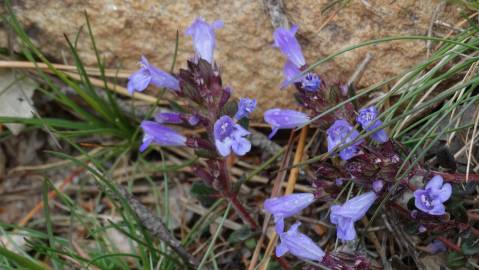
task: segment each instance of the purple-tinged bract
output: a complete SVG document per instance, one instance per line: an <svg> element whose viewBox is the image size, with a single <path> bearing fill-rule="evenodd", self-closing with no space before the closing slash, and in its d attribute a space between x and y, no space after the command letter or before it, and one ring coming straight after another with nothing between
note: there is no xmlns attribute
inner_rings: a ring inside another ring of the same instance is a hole
<svg viewBox="0 0 479 270"><path fill-rule="evenodd" d="M233 119L225 115L216 121L214 125L214 134L215 144L218 151L223 157L229 156L232 150L236 155L242 156L249 152L251 148L251 142L244 137L250 134L250 133L238 124L235 123Z"/></svg>
<svg viewBox="0 0 479 270"><path fill-rule="evenodd" d="M189 124L192 126L193 126L197 125L200 121L200 120L199 116L195 115L191 115L187 117L189 118L187 119Z"/></svg>
<svg viewBox="0 0 479 270"><path fill-rule="evenodd" d="M223 21L218 20L209 25L203 18L199 17L186 29L185 34L192 36L193 41L193 45L197 56L207 61L211 64L213 63L213 59L214 51L216 45L215 34L215 30L223 27Z"/></svg>
<svg viewBox="0 0 479 270"><path fill-rule="evenodd" d="M325 253L314 241L304 234L298 231L298 227L302 224L299 222L294 223L288 231L279 234L280 238L280 242L276 249L276 256L280 257L289 252L293 255L301 259L322 262Z"/></svg>
<svg viewBox="0 0 479 270"><path fill-rule="evenodd" d="M295 215L315 201L313 193L297 193L278 197L276 197L265 200L264 205L264 209L269 213L273 215L276 225L276 231L278 234L283 233L284 229L284 219Z"/></svg>
<svg viewBox="0 0 479 270"><path fill-rule="evenodd" d="M310 119L307 115L301 112L293 110L287 109L283 109L276 108L268 110L264 113L264 120L272 127L272 131L269 136L269 139L273 137L279 129L288 129L300 127L308 123Z"/></svg>
<svg viewBox="0 0 479 270"><path fill-rule="evenodd" d="M372 188L374 192L378 193L382 190L384 186L384 182L381 180L375 180L372 184Z"/></svg>
<svg viewBox="0 0 479 270"><path fill-rule="evenodd" d="M142 121L141 126L144 132L143 142L140 148L140 152L143 152L151 143L155 143L164 146L184 146L186 142L186 137L180 134L174 130L170 128L155 122L151 121Z"/></svg>
<svg viewBox="0 0 479 270"><path fill-rule="evenodd" d="M340 119L335 121L331 127L327 131L328 152L332 153L334 148L342 146L353 141L360 133L352 127L348 122L342 119ZM344 160L348 160L353 157L357 154L359 150L357 146L363 142L359 141L345 148L339 152L339 156Z"/></svg>
<svg viewBox="0 0 479 270"><path fill-rule="evenodd" d="M371 131L382 125L382 121L377 119L378 111L374 106L369 106L371 107L364 108L360 110L356 120L361 125L364 130ZM381 129L370 135L372 139L379 143L384 143L389 140L388 133L383 129Z"/></svg>
<svg viewBox="0 0 479 270"><path fill-rule="evenodd" d="M160 88L165 88L176 91L179 91L180 89L178 80L172 75L150 64L143 55L140 62L141 64L141 68L128 77L128 82L127 87L129 94L133 94L134 91L143 91L147 88L150 83Z"/></svg>
<svg viewBox="0 0 479 270"><path fill-rule="evenodd" d="M452 188L451 184L447 183L443 184L443 179L440 175L436 175L429 181L424 189L418 189L414 192L415 202L415 206L420 210L431 215L445 215L445 207L443 203L449 199L452 193Z"/></svg>
<svg viewBox="0 0 479 270"><path fill-rule="evenodd" d="M293 25L289 30L282 27L277 28L274 33L274 38L275 46L280 49L280 50L287 58L291 62L298 68L302 68L305 64L305 60L300 46L295 36L296 31L297 33L298 27Z"/></svg>
<svg viewBox="0 0 479 270"><path fill-rule="evenodd" d="M238 120L242 119L243 117L247 117L255 110L256 104L256 99L242 98L240 98L238 106L238 109L235 115L235 118Z"/></svg>
<svg viewBox="0 0 479 270"><path fill-rule="evenodd" d="M174 112L160 112L155 115L155 121L159 123L175 124L179 124L183 123L183 120L180 113Z"/></svg>
<svg viewBox="0 0 479 270"><path fill-rule="evenodd" d="M337 237L342 240L346 240L347 241L355 239L356 235L356 232L354 227L354 223L363 217L374 202L378 196L373 192L368 192L361 195L355 197L347 201L342 205L335 205L331 207L330 221L337 226Z"/></svg>

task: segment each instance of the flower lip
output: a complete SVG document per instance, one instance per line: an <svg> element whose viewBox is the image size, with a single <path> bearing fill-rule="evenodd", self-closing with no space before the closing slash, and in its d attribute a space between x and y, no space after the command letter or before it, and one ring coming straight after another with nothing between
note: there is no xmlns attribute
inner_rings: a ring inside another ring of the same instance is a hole
<svg viewBox="0 0 479 270"><path fill-rule="evenodd" d="M311 72L309 72L300 80L301 88L303 89L310 92L316 92L319 88L321 84L321 80L319 76L315 73Z"/></svg>
<svg viewBox="0 0 479 270"><path fill-rule="evenodd" d="M295 256L303 260L309 260L321 262L326 253L311 239L303 233L299 232L298 228L301 223L297 222L292 225L288 231L279 234L281 242L276 248L276 256L280 257L289 252Z"/></svg>
<svg viewBox="0 0 479 270"><path fill-rule="evenodd" d="M377 128L383 124L377 117L378 113L377 109L373 106L372 106L359 110L356 120L361 125L364 130L371 131ZM381 129L371 134L371 138L379 143L384 143L389 140L389 136L384 129Z"/></svg>
<svg viewBox="0 0 479 270"><path fill-rule="evenodd" d="M219 140L223 140L228 137L233 133L235 129L235 125L234 121L230 118L226 116L222 116L215 124L214 128L215 138Z"/></svg>
<svg viewBox="0 0 479 270"><path fill-rule="evenodd" d="M153 121L142 121L141 126L144 132L143 143L140 148L140 151L143 152L150 144L154 142L160 145L165 146L184 146L186 143L186 137L182 135L176 131L170 128Z"/></svg>
<svg viewBox="0 0 479 270"><path fill-rule="evenodd" d="M335 148L340 147L349 143L356 139L359 135L359 132L352 127L345 119L340 119L335 121L327 131L328 152L332 153ZM361 144L364 140L361 140L339 151L340 158L344 160L348 160L353 157L359 152L359 148L357 146Z"/></svg>
<svg viewBox="0 0 479 270"><path fill-rule="evenodd" d="M238 109L235 115L235 118L238 120L242 119L243 117L247 117L255 110L256 104L256 99L242 98L241 98L238 105Z"/></svg>
<svg viewBox="0 0 479 270"><path fill-rule="evenodd" d="M231 150L235 153L240 156L244 155L251 150L251 142L245 138L251 133L249 132L238 124L236 124L232 118L226 115L218 119L215 123L213 129L215 144L217 149L220 154L225 157L231 154Z"/></svg>
<svg viewBox="0 0 479 270"><path fill-rule="evenodd" d="M337 238L344 240L353 240L356 236L356 232L354 226L354 222L355 222L362 218L373 204L377 197L375 193L371 191L355 197L347 201L342 205L333 205L331 208L330 220L333 224L337 225Z"/></svg>
<svg viewBox="0 0 479 270"><path fill-rule="evenodd" d="M129 76L127 85L128 91L131 95L135 91L143 91L147 88L150 83L160 88L166 88L175 91L180 91L179 81L172 75L150 64L146 58L147 57L142 56L140 62L141 68Z"/></svg>
<svg viewBox="0 0 479 270"><path fill-rule="evenodd" d="M431 215L445 215L445 207L443 203L449 199L452 193L452 188L451 184L447 183L443 184L443 179L440 175L436 175L429 181L424 189L418 189L414 192L415 202L415 206L420 210Z"/></svg>

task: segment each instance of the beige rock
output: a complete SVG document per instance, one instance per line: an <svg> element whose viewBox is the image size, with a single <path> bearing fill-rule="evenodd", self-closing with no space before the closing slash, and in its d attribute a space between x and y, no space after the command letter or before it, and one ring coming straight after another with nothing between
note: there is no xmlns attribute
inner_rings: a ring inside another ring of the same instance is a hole
<svg viewBox="0 0 479 270"><path fill-rule="evenodd" d="M258 98L260 111L276 106L296 107L291 97L294 90L282 91L277 89L282 79L282 66L285 60L278 51L272 47L274 27L262 1L237 0L233 1L113 0L94 1L76 0L22 0L15 8L20 20L36 43L48 56L59 62L69 58L64 33L73 39L80 26L85 24L83 10L87 11L90 17L98 48L110 67L135 69L141 54L147 55L151 62L165 69L170 68L177 29L180 33L178 69L193 52L191 38L183 36L184 29L199 15L210 21L224 19L225 27L217 32L216 60L222 68L225 83L235 88L235 95ZM426 35L440 0L424 1L408 0L394 1L386 0L352 1L328 21L334 11L321 12L329 0L290 0L284 2L286 16L290 22L299 25L299 39L309 64L341 49L368 40L389 36L416 35ZM402 72L425 58L426 41L399 41L358 49L344 54L318 68L324 79L346 81L369 51L373 58L360 82L360 86L367 86ZM78 47L82 58L87 65L95 65L95 58L84 28ZM454 24L457 11L454 7L447 7L440 15L441 20Z"/></svg>

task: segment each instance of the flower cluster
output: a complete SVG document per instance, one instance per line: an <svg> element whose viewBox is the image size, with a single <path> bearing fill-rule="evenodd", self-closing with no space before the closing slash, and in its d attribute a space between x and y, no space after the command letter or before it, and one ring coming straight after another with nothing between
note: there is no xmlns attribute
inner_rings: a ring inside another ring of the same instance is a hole
<svg viewBox="0 0 479 270"><path fill-rule="evenodd" d="M313 179L313 187L317 188L318 201L330 201L339 195L345 183L350 181L362 188L359 195L347 200L342 204L332 205L329 213L330 222L335 225L337 238L347 242L357 238L355 223L364 217L372 206L382 195L393 190L398 192L389 198L394 201L400 192L409 189L408 184L394 185L394 181L402 165L401 154L404 149L390 138L380 119L381 115L375 106L364 107L356 111L355 105L347 101L349 90L347 86L339 84L328 85L319 75L313 72L306 72L306 61L298 41L295 37L298 27L294 26L289 29L278 27L274 33L274 43L286 59L283 71L284 80L281 84L281 89L294 85L296 99L306 112L279 108L268 109L264 114L264 120L273 128L269 136L271 138L281 129L294 129L310 124L326 131L327 150L331 159L319 162L316 166L317 179ZM333 253L326 253L307 236L297 230L301 223L297 222L285 231L285 219L295 215L315 201L314 195L309 192L268 199L264 202L264 209L274 216L275 230L281 239L276 251L276 256L282 256L288 252L301 259L317 261L326 266L341 269L346 263ZM436 174L423 189L417 189L414 193L414 201L417 209L430 216L440 216L445 214L445 202L450 198L452 191L450 183L443 184L443 179ZM340 102L344 104L334 112L325 112ZM360 128L369 136L360 139ZM369 269L366 261L360 260L365 269ZM372 140L373 144L366 144L367 137ZM360 269L347 267L343 269ZM339 155L339 159L333 158Z"/></svg>
<svg viewBox="0 0 479 270"><path fill-rule="evenodd" d="M163 146L182 146L194 148L199 156L206 158L207 169L195 166L193 171L208 184L212 186L223 196L230 199L237 209L243 209L236 199L236 193L231 188L229 176L224 158L234 153L239 156L243 156L251 150L251 144L248 138L249 132L246 127L241 125L243 119L249 117L256 107L256 100L242 97L238 102L231 99L232 91L230 87L223 87L220 72L215 62L214 55L216 45L215 31L223 26L223 21L215 21L209 25L203 18L198 18L185 30L185 35L192 37L195 54L187 63L187 67L175 74L164 71L148 62L145 57L141 57L141 67L129 77L127 87L130 95L137 91L143 91L150 85L169 90L179 98L185 100L185 107L176 102L170 111L162 111L156 114L154 121L147 120L140 123L143 131L143 142L140 148L141 152L145 151L151 144L157 144ZM168 125L204 127L208 133L204 137L184 135ZM249 224L254 224L253 218L248 218ZM249 216L245 210L242 216Z"/></svg>

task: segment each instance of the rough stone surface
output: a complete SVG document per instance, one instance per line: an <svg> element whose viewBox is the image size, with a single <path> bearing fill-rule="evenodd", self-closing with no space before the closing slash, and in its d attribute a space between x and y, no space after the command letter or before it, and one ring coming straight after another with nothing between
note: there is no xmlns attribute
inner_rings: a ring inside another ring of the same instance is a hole
<svg viewBox="0 0 479 270"><path fill-rule="evenodd" d="M193 54L191 39L182 35L185 28L199 15L210 21L224 19L225 27L218 31L216 59L223 71L224 82L234 88L236 96L246 96L258 98L260 112L275 105L295 107L291 90L281 92L278 87L282 79L282 66L285 60L278 51L272 47L273 20L262 1L237 0L233 1L217 1L193 0L189 1L157 0L106 0L102 1L68 0L24 0L17 2L15 9L21 22L38 46L50 57L59 62L69 59L64 33L73 39L80 26L85 25L84 10L88 12L99 49L110 67L130 69L135 69L141 53L145 55L155 64L166 69L170 68L177 29L180 33L178 65L183 65L185 60ZM441 1L436 0L428 1L405 0L397 1L384 0L352 1L333 16L334 9L322 14L323 8L331 1L323 0L284 0L284 13L290 23L299 25L299 39L309 64L341 49L368 40L389 36L412 35L426 35L437 6ZM401 72L425 58L426 41L400 41L358 49L344 54L318 68L323 77L330 81L346 81L369 51L373 58L359 84L365 87ZM95 65L95 58L87 37L84 33L79 42L80 54L87 65ZM439 15L439 19L450 24L457 22L458 12L455 7L447 6L445 11Z"/></svg>

